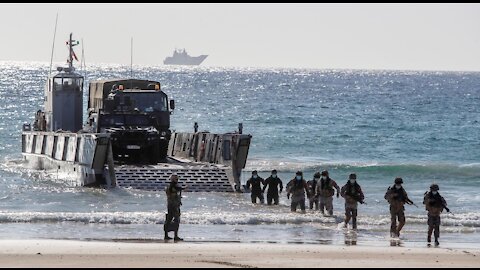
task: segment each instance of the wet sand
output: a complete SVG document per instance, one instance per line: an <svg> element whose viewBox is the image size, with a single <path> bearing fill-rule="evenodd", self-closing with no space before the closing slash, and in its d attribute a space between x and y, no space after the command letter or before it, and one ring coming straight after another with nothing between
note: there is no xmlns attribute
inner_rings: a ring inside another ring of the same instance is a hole
<svg viewBox="0 0 480 270"><path fill-rule="evenodd" d="M147 243L53 240L0 240L0 266L5 267L240 267L244 268L253 267L280 267L284 268L295 267L480 267L480 249L456 248L429 248L347 246L298 244L238 243L189 243L185 242L173 243Z"/></svg>

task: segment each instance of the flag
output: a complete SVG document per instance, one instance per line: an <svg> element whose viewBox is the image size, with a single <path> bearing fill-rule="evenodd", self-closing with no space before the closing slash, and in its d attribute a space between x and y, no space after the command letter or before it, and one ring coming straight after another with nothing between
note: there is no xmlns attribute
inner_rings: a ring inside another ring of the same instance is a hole
<svg viewBox="0 0 480 270"><path fill-rule="evenodd" d="M72 56L76 61L77 59L77 63L79 61L74 51L72 49L71 53L72 51Z"/></svg>

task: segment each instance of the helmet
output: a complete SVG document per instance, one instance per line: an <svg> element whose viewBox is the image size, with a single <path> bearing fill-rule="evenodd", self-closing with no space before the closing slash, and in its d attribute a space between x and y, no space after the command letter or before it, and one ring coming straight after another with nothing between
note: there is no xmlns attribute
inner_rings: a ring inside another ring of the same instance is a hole
<svg viewBox="0 0 480 270"><path fill-rule="evenodd" d="M277 170L274 169L274 171L273 169L271 173L274 174L272 173L277 173Z"/></svg>
<svg viewBox="0 0 480 270"><path fill-rule="evenodd" d="M356 179L357 177L355 173L353 173L349 175L349 179Z"/></svg>
<svg viewBox="0 0 480 270"><path fill-rule="evenodd" d="M257 174L258 174L257 170L253 170L255 171L252 171L252 175Z"/></svg>
<svg viewBox="0 0 480 270"><path fill-rule="evenodd" d="M430 186L430 190L433 191L438 191L439 190L439 186L437 184L433 184Z"/></svg>
<svg viewBox="0 0 480 270"><path fill-rule="evenodd" d="M328 171L325 170L321 172L321 175L324 176L328 176Z"/></svg>
<svg viewBox="0 0 480 270"><path fill-rule="evenodd" d="M178 176L176 174L172 174L170 177L170 180L173 181L178 181Z"/></svg>
<svg viewBox="0 0 480 270"><path fill-rule="evenodd" d="M403 179L399 177L395 178L395 182L394 180L395 184L403 184Z"/></svg>
<svg viewBox="0 0 480 270"><path fill-rule="evenodd" d="M302 176L304 174L300 171L298 171L297 170L296 175L298 175Z"/></svg>
<svg viewBox="0 0 480 270"><path fill-rule="evenodd" d="M320 178L321 174L320 176L320 172L317 172L314 174L314 178Z"/></svg>

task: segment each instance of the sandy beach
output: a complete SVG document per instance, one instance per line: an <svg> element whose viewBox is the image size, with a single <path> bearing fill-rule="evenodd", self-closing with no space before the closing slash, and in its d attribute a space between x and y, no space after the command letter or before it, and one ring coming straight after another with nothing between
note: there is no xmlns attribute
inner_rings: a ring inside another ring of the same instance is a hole
<svg viewBox="0 0 480 270"><path fill-rule="evenodd" d="M263 267L280 267L284 268L295 267L476 267L480 266L480 249L380 247L318 245L243 243L136 243L61 240L0 240L0 266L5 267L240 267L244 268Z"/></svg>

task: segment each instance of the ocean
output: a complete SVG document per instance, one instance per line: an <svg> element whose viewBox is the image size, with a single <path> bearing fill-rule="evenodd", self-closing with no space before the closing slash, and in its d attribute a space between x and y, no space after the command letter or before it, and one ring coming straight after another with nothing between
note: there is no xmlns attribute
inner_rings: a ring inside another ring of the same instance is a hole
<svg viewBox="0 0 480 270"><path fill-rule="evenodd" d="M201 67L134 66L133 77L160 81L162 89L177 103L171 119L173 130L193 132L193 122L198 122L200 130L223 133L236 130L239 123L243 123L243 132L253 135L247 165L241 179L245 183L253 170L258 170L261 177L269 177L271 169L277 169L284 185L301 169L308 181L316 171L328 170L332 178L341 186L345 184L350 173L354 173L365 194L367 205L359 205L358 233L342 229L345 200L334 198L334 217L324 217L317 212L308 210L306 214L291 213L286 195L282 192L279 206L252 205L249 194L227 193L184 193L180 234L187 241L207 241L379 245L389 245L389 207L383 196L396 177L403 177L406 191L418 207L406 206L406 224L403 230L401 244L409 246L425 245L427 215L422 203L423 194L433 182L437 183L453 214L442 214L441 246L480 246L480 72L468 72L278 69ZM68 187L55 181L57 176L23 168L21 153L21 128L23 123L32 123L36 110L43 109L43 90L49 67L48 63L0 62L0 239L66 239L136 241L162 241L166 206L165 193L117 188L107 189ZM130 67L110 64L87 65L87 80L130 77ZM86 105L88 91L86 87L84 101Z"/></svg>

